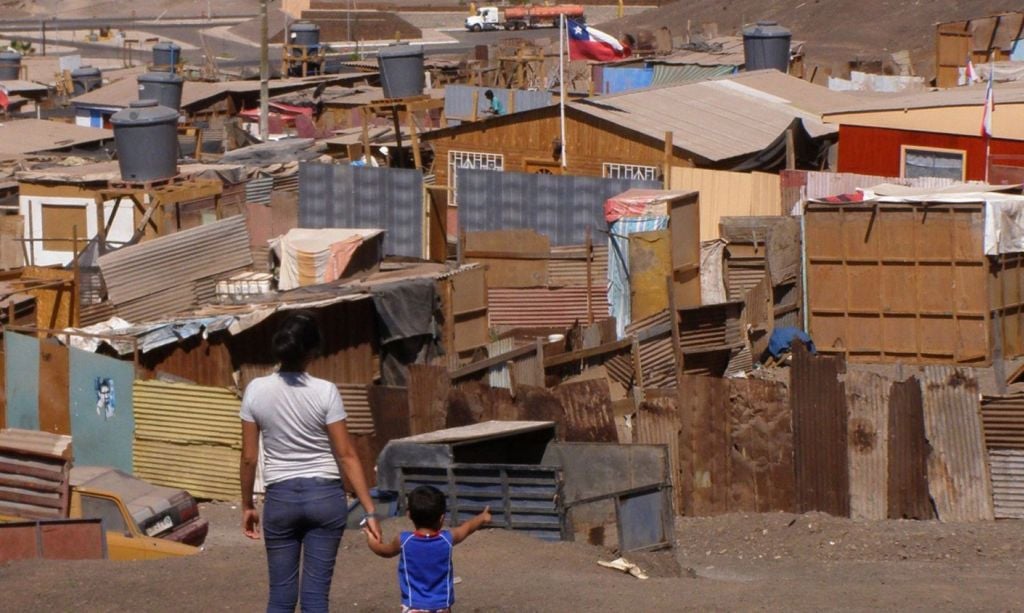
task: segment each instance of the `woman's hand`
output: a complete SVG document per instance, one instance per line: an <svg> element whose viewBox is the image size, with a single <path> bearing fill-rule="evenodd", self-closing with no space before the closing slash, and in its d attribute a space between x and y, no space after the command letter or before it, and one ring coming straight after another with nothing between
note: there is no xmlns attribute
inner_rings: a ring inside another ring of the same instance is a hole
<svg viewBox="0 0 1024 613"><path fill-rule="evenodd" d="M242 531L248 538L257 540L261 538L261 533L259 525L260 521L259 512L255 509L243 509L242 516Z"/></svg>
<svg viewBox="0 0 1024 613"><path fill-rule="evenodd" d="M379 522L376 517L372 515L366 518L366 522L363 528L369 538L375 541L381 542L382 534Z"/></svg>

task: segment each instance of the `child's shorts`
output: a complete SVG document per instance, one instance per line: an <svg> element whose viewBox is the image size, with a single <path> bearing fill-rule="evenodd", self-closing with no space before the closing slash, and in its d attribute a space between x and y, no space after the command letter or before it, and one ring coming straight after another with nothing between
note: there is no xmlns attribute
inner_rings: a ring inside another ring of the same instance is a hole
<svg viewBox="0 0 1024 613"><path fill-rule="evenodd" d="M416 609L410 608L403 604L402 607L402 613L451 613L451 608L435 609Z"/></svg>

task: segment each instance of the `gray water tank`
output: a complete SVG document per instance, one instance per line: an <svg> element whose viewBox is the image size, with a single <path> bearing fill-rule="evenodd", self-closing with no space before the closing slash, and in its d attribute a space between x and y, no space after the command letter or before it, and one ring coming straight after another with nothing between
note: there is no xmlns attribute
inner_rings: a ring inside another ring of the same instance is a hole
<svg viewBox="0 0 1024 613"><path fill-rule="evenodd" d="M291 27L289 31L289 44L305 47L308 53L314 53L319 46L320 40L320 29L318 25L310 22L296 22ZM301 55L301 51L295 50L294 55Z"/></svg>
<svg viewBox="0 0 1024 613"><path fill-rule="evenodd" d="M155 100L141 100L131 102L129 107L114 114L110 120L113 128L121 176L124 181L147 181L171 178L177 174L178 147L177 134L178 113L172 109L158 105Z"/></svg>
<svg viewBox="0 0 1024 613"><path fill-rule="evenodd" d="M378 56L378 63L384 98L399 98L422 95L425 85L423 47L410 45L403 43L396 43L380 49Z"/></svg>
<svg viewBox="0 0 1024 613"><path fill-rule="evenodd" d="M324 60L321 70L322 74L340 74L343 70L342 57L335 55L333 56L327 56Z"/></svg>
<svg viewBox="0 0 1024 613"><path fill-rule="evenodd" d="M92 66L82 66L71 72L71 78L73 86L73 96L77 96L91 91L102 86L102 73L100 69Z"/></svg>
<svg viewBox="0 0 1024 613"><path fill-rule="evenodd" d="M167 41L162 41L153 46L152 53L153 70L158 71L173 72L180 60L181 56L181 48L174 43Z"/></svg>
<svg viewBox="0 0 1024 613"><path fill-rule="evenodd" d="M17 80L20 76L21 54L13 51L0 52L0 80Z"/></svg>
<svg viewBox="0 0 1024 613"><path fill-rule="evenodd" d="M760 21L755 25L744 28L743 33L745 68L748 71L767 69L774 69L788 74L790 53L791 32L774 21Z"/></svg>
<svg viewBox="0 0 1024 613"><path fill-rule="evenodd" d="M158 104L176 111L180 110L184 78L175 73L169 72L152 72L141 75L137 78L139 89L139 100L156 100Z"/></svg>

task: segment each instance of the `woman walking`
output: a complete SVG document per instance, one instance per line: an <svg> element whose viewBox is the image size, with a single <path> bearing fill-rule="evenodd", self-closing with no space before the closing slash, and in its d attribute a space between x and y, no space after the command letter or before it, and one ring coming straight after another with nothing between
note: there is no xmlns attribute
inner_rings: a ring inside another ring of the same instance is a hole
<svg viewBox="0 0 1024 613"><path fill-rule="evenodd" d="M262 434L264 457L263 473L266 489L262 524L269 571L268 612L292 612L300 598L302 612L328 611L329 594L335 561L347 517L347 501L341 478L342 473L366 511L365 526L379 538L380 530L359 460L349 438L342 401L334 383L306 374L305 369L321 347L321 333L313 315L298 311L287 318L272 337L272 350L280 365L276 373L252 380L245 391L240 415L242 422L242 449L240 469L243 532L251 539L260 539L260 516L252 501L260 438Z"/></svg>

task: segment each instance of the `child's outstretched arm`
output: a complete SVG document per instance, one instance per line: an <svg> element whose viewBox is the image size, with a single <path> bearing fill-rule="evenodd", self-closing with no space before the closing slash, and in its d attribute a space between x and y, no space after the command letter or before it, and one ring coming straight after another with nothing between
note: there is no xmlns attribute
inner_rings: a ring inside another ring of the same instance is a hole
<svg viewBox="0 0 1024 613"><path fill-rule="evenodd" d="M482 526L490 523L492 519L489 505L481 513L452 530L451 532L453 539L455 545L465 540L471 534L476 531Z"/></svg>
<svg viewBox="0 0 1024 613"><path fill-rule="evenodd" d="M398 535L389 543L384 543L381 539L376 537L369 529L364 527L362 530L366 536L368 545L371 550L380 557L389 558L396 556L400 553L401 547Z"/></svg>

